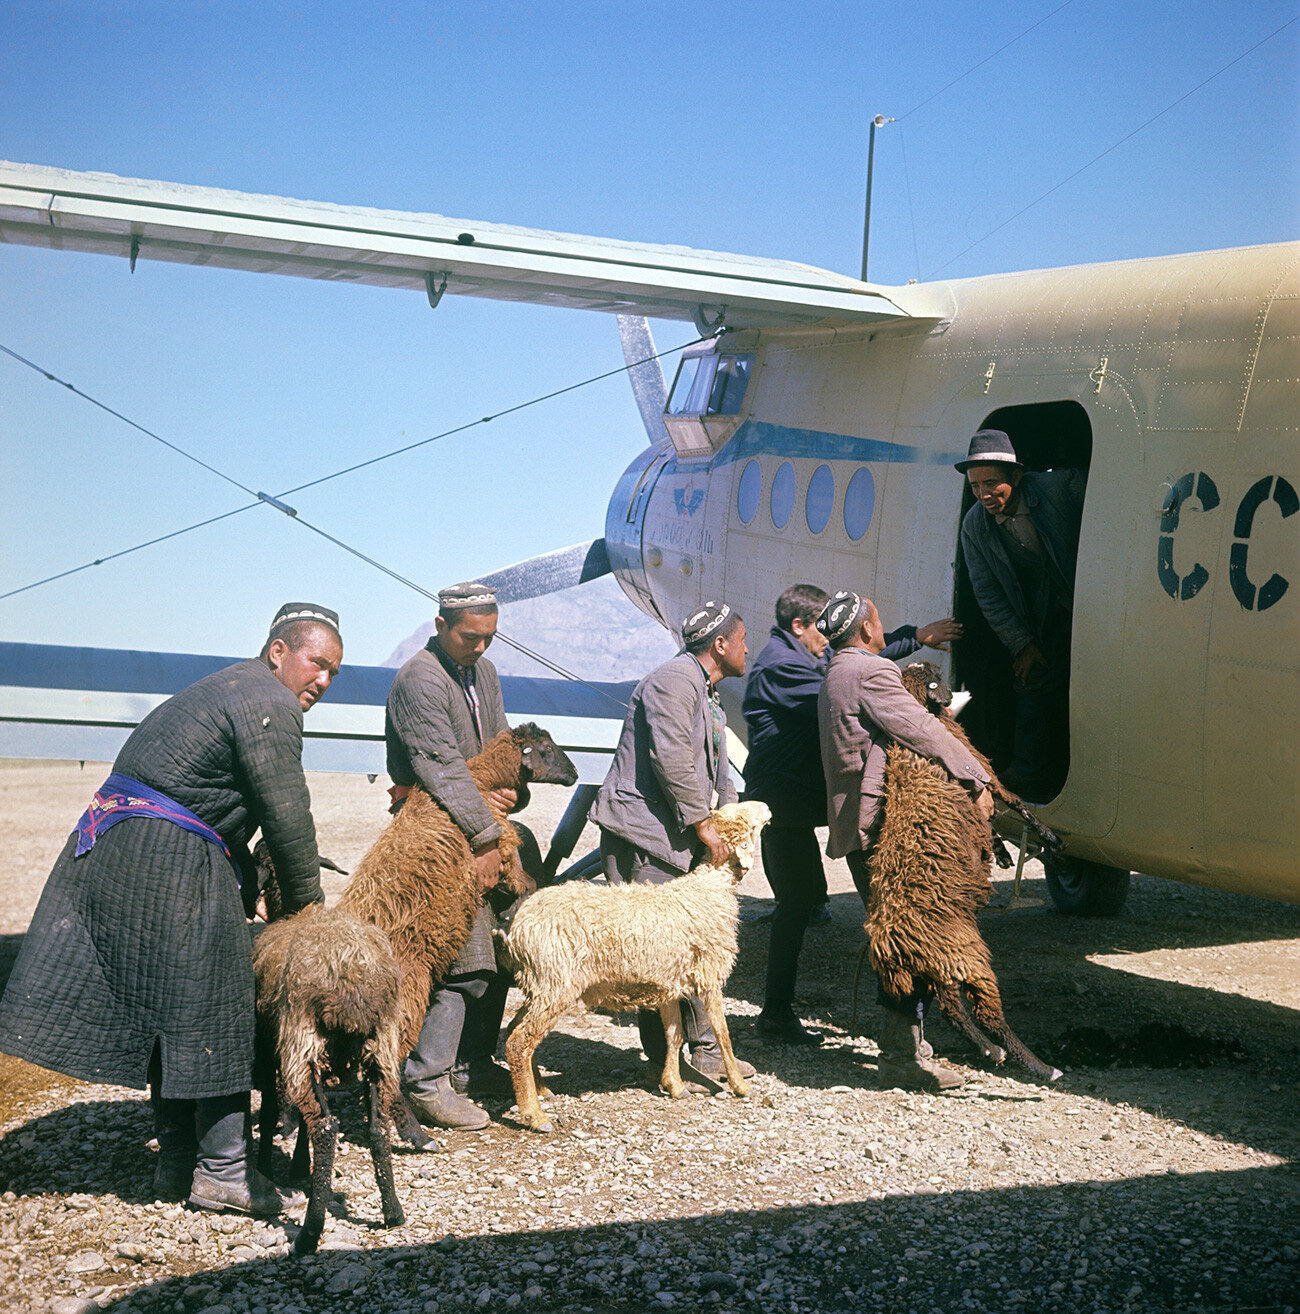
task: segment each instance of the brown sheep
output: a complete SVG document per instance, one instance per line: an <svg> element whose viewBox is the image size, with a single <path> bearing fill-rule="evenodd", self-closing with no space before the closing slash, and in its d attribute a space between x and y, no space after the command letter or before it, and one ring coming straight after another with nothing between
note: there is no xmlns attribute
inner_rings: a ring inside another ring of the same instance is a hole
<svg viewBox="0 0 1300 1314"><path fill-rule="evenodd" d="M316 1252L331 1191L338 1125L326 1102L325 1088L355 1076L362 1082L367 1098L369 1148L381 1197L385 1227L401 1226L406 1219L396 1192L385 1115L392 1118L400 1134L423 1150L437 1146L414 1119L401 1096L398 1004L401 976L388 939L381 930L335 908L312 905L293 916L270 924L258 936L254 951L260 1059L258 1085L262 1092L259 1168L269 1175L280 1093L299 1112L302 1124L292 1161L295 1178L310 1173L311 1187L304 1224L292 1248L297 1255ZM259 866L270 867L264 844L259 844Z"/></svg>
<svg viewBox="0 0 1300 1314"><path fill-rule="evenodd" d="M976 914L988 902L992 833L970 795L938 764L895 743L888 751L883 822L869 861L871 886L867 922L870 961L886 993L902 999L927 988L935 993L945 1017L987 1056L1000 1064L1009 1054L1040 1079L1055 1080L1061 1074L1035 1057L1007 1025L987 945L979 932Z"/></svg>
<svg viewBox="0 0 1300 1314"><path fill-rule="evenodd" d="M1044 850L1054 852L1060 848L1060 840L1052 830L1036 816L1018 795L1006 788L982 753L971 744L964 728L949 709L954 696L938 667L927 661L911 663L902 669L901 676L904 686L923 707L943 721L945 729L966 746L989 775L991 791L995 799L1018 814L1036 834ZM1000 858L1000 865L1009 866L1011 861ZM994 846L1000 843L995 835Z"/></svg>
<svg viewBox="0 0 1300 1314"><path fill-rule="evenodd" d="M680 998L697 995L702 1000L721 1049L728 1081L734 1095L745 1096L749 1088L736 1065L720 993L737 958L737 883L753 863L759 832L772 815L764 803L727 804L712 814L719 832L735 852L722 868L704 864L664 884L624 884L606 889L574 881L538 891L520 905L505 939L505 950L525 999L511 1025L506 1046L521 1123L544 1133L554 1128L539 1106L539 1095L550 1094L541 1083L535 1061L536 1048L568 1009L581 999L587 1006L620 1009L659 1008L668 1043L661 1084L674 1099L686 1093L678 1065L682 1033Z"/></svg>
<svg viewBox="0 0 1300 1314"><path fill-rule="evenodd" d="M428 1006L431 985L444 977L468 940L481 900L473 854L462 831L428 794L417 786L356 868L337 906L359 919L380 927L387 935L401 972L401 1053L406 1054L415 1046ZM466 764L485 799L495 789L535 783L575 784L578 775L571 761L546 731L531 723L500 733ZM516 893L523 893L523 875L517 859L519 834L489 797L486 801L504 830L499 844L505 885Z"/></svg>

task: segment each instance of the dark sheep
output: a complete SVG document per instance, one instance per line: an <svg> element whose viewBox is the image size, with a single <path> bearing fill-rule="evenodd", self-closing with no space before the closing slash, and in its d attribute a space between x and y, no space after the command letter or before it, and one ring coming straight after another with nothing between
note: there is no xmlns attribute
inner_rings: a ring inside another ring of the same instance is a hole
<svg viewBox="0 0 1300 1314"><path fill-rule="evenodd" d="M1013 1033L1006 1021L988 949L977 927L977 912L988 903L992 832L970 795L939 765L895 743L888 751L883 822L869 862L871 889L866 929L869 937L871 964L888 994L904 999L916 991L934 993L946 1018L994 1062L1001 1063L1009 1055L1037 1078L1052 1081L1061 1073L1040 1061ZM911 667L903 679L914 694L929 681Z"/></svg>

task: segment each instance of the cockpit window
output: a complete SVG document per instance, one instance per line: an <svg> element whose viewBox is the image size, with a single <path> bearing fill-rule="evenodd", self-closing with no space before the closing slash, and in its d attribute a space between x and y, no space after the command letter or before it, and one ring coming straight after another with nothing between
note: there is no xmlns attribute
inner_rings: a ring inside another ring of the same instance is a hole
<svg viewBox="0 0 1300 1314"><path fill-rule="evenodd" d="M684 358L680 364L666 410L669 416L721 416L738 414L741 410L755 358L752 354L731 354L727 355L706 355Z"/></svg>

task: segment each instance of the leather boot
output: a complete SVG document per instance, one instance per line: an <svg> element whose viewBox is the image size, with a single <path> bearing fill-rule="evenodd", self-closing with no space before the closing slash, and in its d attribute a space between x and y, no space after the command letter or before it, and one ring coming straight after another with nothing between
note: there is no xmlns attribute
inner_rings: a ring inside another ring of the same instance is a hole
<svg viewBox="0 0 1300 1314"><path fill-rule="evenodd" d="M260 1217L274 1216L304 1201L303 1193L284 1194L255 1168L250 1156L249 1095L244 1093L195 1101L195 1127L197 1135L198 1158L188 1199L192 1206L212 1210L228 1209Z"/></svg>
<svg viewBox="0 0 1300 1314"><path fill-rule="evenodd" d="M963 1086L964 1078L922 1054L923 1036L920 1020L888 1008L884 1012L884 1022L881 1034L878 1070L884 1084L908 1089L940 1092Z"/></svg>
<svg viewBox="0 0 1300 1314"><path fill-rule="evenodd" d="M407 1104L420 1122L426 1125L452 1130L477 1130L487 1126L490 1121L488 1114L476 1104L453 1090L450 1073L445 1073L433 1080L431 1085L418 1090L408 1090L406 1097Z"/></svg>
<svg viewBox="0 0 1300 1314"><path fill-rule="evenodd" d="M155 1134L160 1148L153 1181L154 1198L159 1201L184 1201L190 1194L198 1153L198 1145L195 1123L195 1101L166 1099L160 1096L156 1083L150 1085L150 1097L154 1118Z"/></svg>

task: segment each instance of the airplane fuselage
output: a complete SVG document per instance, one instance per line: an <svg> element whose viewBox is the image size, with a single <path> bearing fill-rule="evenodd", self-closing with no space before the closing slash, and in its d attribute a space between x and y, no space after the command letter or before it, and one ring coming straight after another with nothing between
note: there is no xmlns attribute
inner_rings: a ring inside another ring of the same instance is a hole
<svg viewBox="0 0 1300 1314"><path fill-rule="evenodd" d="M650 448L630 466L609 507L605 543L628 597L672 627L703 598L723 596L749 620L752 649L761 646L777 594L794 581L853 588L875 599L887 627L942 617L954 608L964 480L953 468L972 433L992 422L1047 465L1090 465L1074 599L1071 693L1071 766L1066 787L1043 812L1078 857L1241 892L1300 901L1300 656L1300 507L1300 246L1286 245L1000 276L890 291L913 318L870 328L747 331L724 336L716 350L752 357L744 406L722 426L670 424L674 442Z"/></svg>

